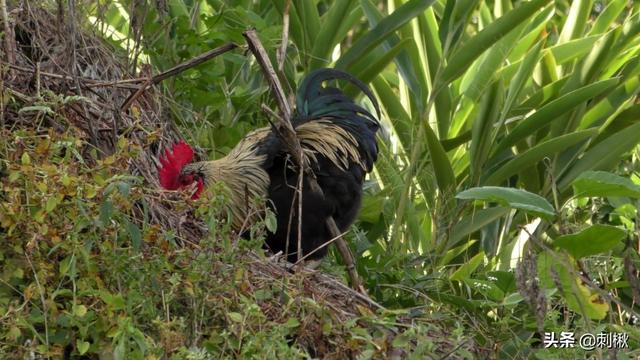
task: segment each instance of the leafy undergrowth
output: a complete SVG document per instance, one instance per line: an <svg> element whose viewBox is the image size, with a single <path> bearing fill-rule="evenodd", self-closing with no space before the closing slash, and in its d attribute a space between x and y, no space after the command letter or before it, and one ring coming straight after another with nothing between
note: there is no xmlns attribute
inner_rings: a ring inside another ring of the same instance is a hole
<svg viewBox="0 0 640 360"><path fill-rule="evenodd" d="M246 267L252 258L243 255L250 249L259 248L260 239L249 241L237 239L216 223L215 206L201 206L199 212L216 230L197 245L178 247L175 235L144 222L144 197L159 195L143 187L139 178L126 175L126 164L140 149L122 139L114 155L89 163L86 144L77 130L61 134L3 130L0 146L0 174L0 324L0 358L19 359L38 354L55 358L81 356L121 359L196 359L238 357L279 358L300 358L315 357L342 358L357 355L367 358L396 353L412 353L420 358L434 352L436 345L431 336L436 329L422 318L401 322L402 311L378 315L362 307L360 316L346 319L320 299L305 296L303 275L293 274L275 282L262 279ZM463 330L454 326L445 335L459 356L471 357L463 340ZM133 216L140 207L142 216Z"/></svg>

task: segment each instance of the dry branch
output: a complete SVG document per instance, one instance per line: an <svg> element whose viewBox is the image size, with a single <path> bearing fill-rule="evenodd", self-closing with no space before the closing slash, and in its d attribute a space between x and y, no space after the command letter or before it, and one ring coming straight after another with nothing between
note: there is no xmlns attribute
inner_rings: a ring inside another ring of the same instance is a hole
<svg viewBox="0 0 640 360"><path fill-rule="evenodd" d="M126 111L138 97L151 86L159 83L164 80L201 64L220 55L232 50L239 46L233 43L228 43L199 55L195 57L177 65L172 68L154 76L146 81L139 89L128 97L121 107L121 111Z"/></svg>
<svg viewBox="0 0 640 360"><path fill-rule="evenodd" d="M16 61L16 51L15 36L13 31L13 27L11 26L7 10L7 5L6 0L0 0L0 19L3 24L4 51L5 49L6 58L9 64L14 64Z"/></svg>
<svg viewBox="0 0 640 360"><path fill-rule="evenodd" d="M286 96L266 51L260 41L255 30L250 30L243 33L243 35L247 41L249 48L256 58L269 84L271 90L283 115L282 118L278 118L277 132L282 137L284 142L299 168L303 170L308 179L310 190L314 193L324 197L323 191L318 184L314 173L303 155L302 148L291 123L291 117L292 113ZM335 222L332 216L326 220L326 225L332 237L336 239L335 243L346 265L351 282L352 287L356 290L364 293L355 266L354 258ZM298 214L300 219L302 214Z"/></svg>

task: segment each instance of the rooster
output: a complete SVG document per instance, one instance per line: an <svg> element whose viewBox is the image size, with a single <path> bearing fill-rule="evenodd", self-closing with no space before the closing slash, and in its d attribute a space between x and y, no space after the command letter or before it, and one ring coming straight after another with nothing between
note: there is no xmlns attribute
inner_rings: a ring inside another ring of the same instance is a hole
<svg viewBox="0 0 640 360"><path fill-rule="evenodd" d="M326 243L333 238L325 225L326 218L332 216L341 232L345 232L355 220L361 204L362 187L365 177L372 169L378 153L376 134L379 128L380 111L376 99L366 85L347 73L332 69L319 69L308 75L299 86L296 96L296 108L291 121L308 162L316 177L318 184L323 191L323 196L311 192L307 179L303 177L301 243L302 255L311 260L319 260L327 254ZM247 224L257 220L261 212L247 202L266 198L266 203L276 215L277 225L275 232L267 234L266 245L275 253L282 251L288 255L288 260L293 262L298 256L298 206L295 199L299 173L280 137L272 127L265 127L253 131L244 138L223 158L211 161L192 162L194 153L190 146L183 142L177 143L160 158L161 167L159 171L160 183L165 190L177 190L189 187L195 187L192 198L199 198L204 189L222 181L227 186L230 203L228 212L233 228L239 231ZM325 81L338 79L346 80L361 90L371 101L376 111L377 118L337 88L323 85Z"/></svg>

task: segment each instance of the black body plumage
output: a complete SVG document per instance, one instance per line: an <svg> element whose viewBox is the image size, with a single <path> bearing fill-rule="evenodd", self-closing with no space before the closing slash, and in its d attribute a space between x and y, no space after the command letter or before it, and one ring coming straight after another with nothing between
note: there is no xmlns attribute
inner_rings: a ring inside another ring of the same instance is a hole
<svg viewBox="0 0 640 360"><path fill-rule="evenodd" d="M379 118L379 108L375 98L367 86L347 73L330 69L319 69L308 75L298 87L295 114L292 122L305 151L313 149L311 165L324 196L312 193L307 179L303 178L302 217L302 256L314 252L307 259L323 258L327 253L327 246L317 249L333 238L325 225L327 217L332 216L341 232L346 231L354 222L361 205L362 187L366 174L371 171L378 154L376 134L379 128L378 118L359 105L337 88L323 86L326 81L341 79L348 81L362 90L372 102ZM298 177L298 171L274 132L262 141L260 152L268 156L264 164L270 180L268 192L269 205L277 215L277 232L267 234L266 245L274 252L281 251L288 254L289 261L297 260L298 238L298 206L294 199ZM338 148L330 145L340 143Z"/></svg>
<svg viewBox="0 0 640 360"><path fill-rule="evenodd" d="M330 69L321 69L313 72L304 79L298 88L292 125L324 195L312 193L307 179L303 179L301 242L302 256L309 254L308 259L317 259L327 255L327 246L319 248L333 238L325 225L328 217L332 216L341 232L345 232L355 220L361 204L363 182L367 173L371 171L378 154L376 134L379 128L379 109L375 98L367 86L347 73ZM236 231L246 231L245 225L257 221L263 208L261 204L249 204L247 200L258 198L267 199L267 203L277 215L277 232L267 234L266 245L275 253L280 252L287 253L290 261L298 259L298 207L295 197L298 180L298 171L280 138L273 129L268 127L255 130L245 136L225 157L215 160L174 164L183 157L167 154L160 172L171 190L177 190L192 182L208 187L218 182L224 182L229 192L229 220ZM373 102L377 118L336 87L325 86L325 82L342 79L347 81L361 90ZM186 144L178 144L173 151L187 147L191 151ZM196 191L194 199L200 195Z"/></svg>

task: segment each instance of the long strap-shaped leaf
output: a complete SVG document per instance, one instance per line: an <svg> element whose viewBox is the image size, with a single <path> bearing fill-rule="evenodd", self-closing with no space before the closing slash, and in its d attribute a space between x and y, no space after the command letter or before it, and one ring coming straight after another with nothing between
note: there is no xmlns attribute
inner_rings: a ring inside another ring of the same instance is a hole
<svg viewBox="0 0 640 360"><path fill-rule="evenodd" d="M394 12L384 19L374 28L361 38L354 43L351 47L337 62L335 67L341 69L346 69L349 65L363 56L366 52L380 44L383 41L392 33L412 19L420 14L435 1L433 0L411 0L398 8Z"/></svg>
<svg viewBox="0 0 640 360"><path fill-rule="evenodd" d="M585 86L569 93L547 104L521 122L498 144L494 154L496 154L514 144L518 141L532 134L546 125L550 123L559 116L569 111L578 105L589 99L599 95L613 88L618 82L617 78L605 80Z"/></svg>
<svg viewBox="0 0 640 360"><path fill-rule="evenodd" d="M485 51L525 20L534 15L536 11L551 1L549 0L532 0L534 1L525 2L520 6L494 21L472 38L468 39L466 43L453 54L442 74L441 84L446 84L454 80L465 72L470 65Z"/></svg>

